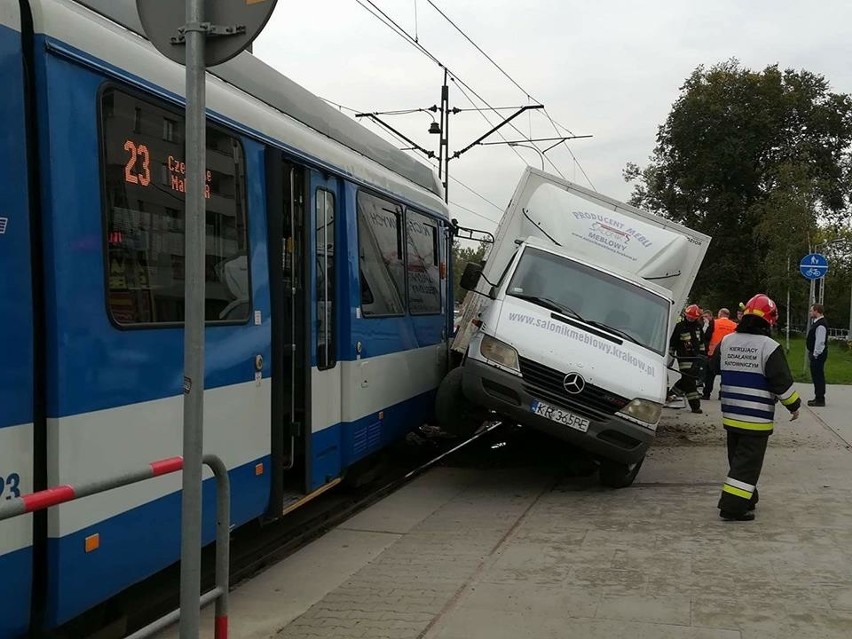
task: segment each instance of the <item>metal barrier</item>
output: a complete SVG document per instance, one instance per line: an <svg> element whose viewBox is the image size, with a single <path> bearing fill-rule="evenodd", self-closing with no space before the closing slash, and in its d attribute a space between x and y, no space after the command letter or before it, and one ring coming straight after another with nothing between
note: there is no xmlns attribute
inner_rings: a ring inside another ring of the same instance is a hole
<svg viewBox="0 0 852 639"><path fill-rule="evenodd" d="M173 457L150 463L144 468L112 479L97 481L77 486L64 485L25 495L0 505L0 521L30 513L121 487L180 471L183 467L183 457ZM228 639L228 608L230 533L230 488L227 468L218 456L205 454L203 461L213 472L217 488L217 514L215 587L201 597L199 604L203 607L216 601L214 639ZM140 639L148 637L178 621L181 617L178 609L132 634L126 639Z"/></svg>

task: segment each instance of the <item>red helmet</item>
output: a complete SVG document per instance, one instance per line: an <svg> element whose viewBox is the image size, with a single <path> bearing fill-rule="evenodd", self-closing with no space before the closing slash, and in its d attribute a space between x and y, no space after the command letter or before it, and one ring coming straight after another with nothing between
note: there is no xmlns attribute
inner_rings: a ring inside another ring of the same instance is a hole
<svg viewBox="0 0 852 639"><path fill-rule="evenodd" d="M691 304L685 308L684 313L685 318L690 321L695 321L701 317L701 310L697 304Z"/></svg>
<svg viewBox="0 0 852 639"><path fill-rule="evenodd" d="M746 304L744 310L744 315L755 315L763 319L772 326L776 323L778 316L777 311L777 307L774 301L765 294L757 294L750 299Z"/></svg>

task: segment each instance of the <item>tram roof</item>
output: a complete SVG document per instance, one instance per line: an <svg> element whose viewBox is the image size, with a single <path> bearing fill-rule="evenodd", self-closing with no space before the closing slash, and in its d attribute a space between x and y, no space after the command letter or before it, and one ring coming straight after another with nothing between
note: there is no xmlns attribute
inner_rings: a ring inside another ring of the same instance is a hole
<svg viewBox="0 0 852 639"><path fill-rule="evenodd" d="M226 63L209 68L208 72L320 133L363 155L438 196L443 198L443 189L432 168L415 159L343 114L303 87L297 84L246 50ZM79 4L92 10L140 36L146 37L137 12L135 0L73 0Z"/></svg>

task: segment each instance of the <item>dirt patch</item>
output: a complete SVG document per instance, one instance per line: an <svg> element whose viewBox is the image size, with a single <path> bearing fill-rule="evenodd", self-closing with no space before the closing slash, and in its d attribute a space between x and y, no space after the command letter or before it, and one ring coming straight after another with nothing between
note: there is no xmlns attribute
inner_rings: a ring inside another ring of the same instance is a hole
<svg viewBox="0 0 852 639"><path fill-rule="evenodd" d="M686 411L666 411L663 416L658 426L654 447L712 446L720 446L724 444L725 434L717 418L711 415L694 415Z"/></svg>
<svg viewBox="0 0 852 639"><path fill-rule="evenodd" d="M664 448L706 446L725 446L726 434L717 411L707 412L701 415L695 415L686 410L665 410L658 427L654 448ZM790 423L786 414L782 414L770 439L770 446L786 449L828 450L833 449L846 449L847 447L840 439L821 424L813 422L805 416L801 421Z"/></svg>

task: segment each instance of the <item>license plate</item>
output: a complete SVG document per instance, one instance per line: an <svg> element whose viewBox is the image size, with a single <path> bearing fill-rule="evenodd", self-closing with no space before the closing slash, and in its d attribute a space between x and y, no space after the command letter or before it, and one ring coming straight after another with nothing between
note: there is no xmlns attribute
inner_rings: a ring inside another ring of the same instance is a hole
<svg viewBox="0 0 852 639"><path fill-rule="evenodd" d="M532 412L556 422L585 433L589 427L590 421L586 419L557 407L554 407L537 400L533 400L530 407Z"/></svg>

